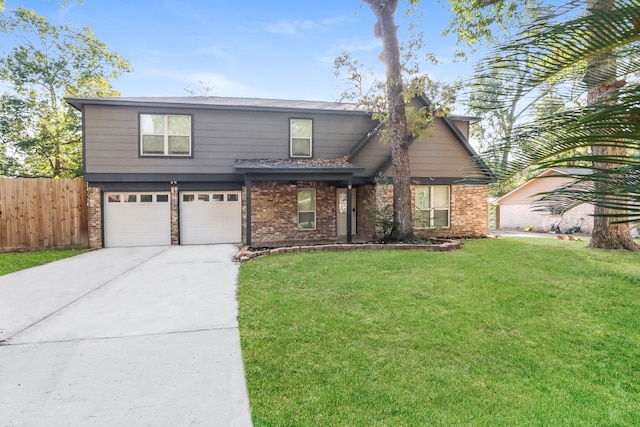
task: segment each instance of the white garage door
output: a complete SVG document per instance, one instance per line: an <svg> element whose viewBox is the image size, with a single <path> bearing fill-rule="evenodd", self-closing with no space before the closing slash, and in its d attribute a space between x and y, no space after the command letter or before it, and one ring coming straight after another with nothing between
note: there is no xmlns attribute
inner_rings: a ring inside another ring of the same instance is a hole
<svg viewBox="0 0 640 427"><path fill-rule="evenodd" d="M235 243L241 242L242 211L240 191L199 191L195 192L180 192L180 244L202 244Z"/></svg>
<svg viewBox="0 0 640 427"><path fill-rule="evenodd" d="M169 193L119 193L111 192L105 193L104 212L104 223L105 247L150 246L171 245L171 229Z"/></svg>

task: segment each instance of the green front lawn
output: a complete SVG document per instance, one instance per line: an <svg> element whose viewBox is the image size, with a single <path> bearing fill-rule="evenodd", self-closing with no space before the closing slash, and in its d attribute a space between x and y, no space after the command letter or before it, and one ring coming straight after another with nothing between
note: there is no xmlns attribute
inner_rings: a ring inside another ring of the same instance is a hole
<svg viewBox="0 0 640 427"><path fill-rule="evenodd" d="M43 251L22 252L0 253L0 276L28 268L40 265L86 252L86 250L41 250Z"/></svg>
<svg viewBox="0 0 640 427"><path fill-rule="evenodd" d="M585 243L529 238L507 238L500 240L467 241L464 250L447 253L416 251L364 251L299 253L262 257L242 266L239 281L241 339L254 426L640 426L640 254L585 249Z"/></svg>

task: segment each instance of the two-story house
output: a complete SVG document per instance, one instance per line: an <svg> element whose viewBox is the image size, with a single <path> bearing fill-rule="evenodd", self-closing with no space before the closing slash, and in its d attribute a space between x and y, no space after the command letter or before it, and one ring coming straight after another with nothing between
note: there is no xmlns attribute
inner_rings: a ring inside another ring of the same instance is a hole
<svg viewBox="0 0 640 427"><path fill-rule="evenodd" d="M70 98L66 101L83 113L83 175L89 186L89 230L91 247L186 244L237 243L259 246L288 242L349 241L355 236L362 240L371 239L374 230L364 205L375 187L374 178L379 174L391 177L391 147L380 141L380 125L360 106L345 103L209 97L179 97L175 98ZM429 136L410 144L410 162L414 208L423 220L415 226L435 229L439 236L481 236L487 233L487 185L460 182L468 173L474 151L467 141L471 117L438 117ZM478 174L490 174L482 164L476 164ZM424 97L415 101L429 105Z"/></svg>

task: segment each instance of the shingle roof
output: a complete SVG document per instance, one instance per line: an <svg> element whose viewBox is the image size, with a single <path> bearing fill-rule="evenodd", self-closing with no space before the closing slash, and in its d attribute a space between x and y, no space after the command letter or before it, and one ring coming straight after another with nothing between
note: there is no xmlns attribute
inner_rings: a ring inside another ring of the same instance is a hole
<svg viewBox="0 0 640 427"><path fill-rule="evenodd" d="M527 187L532 183L539 179L542 179L543 177L552 178L562 177L564 175L572 176L581 175L588 175L593 173L592 169L586 168L553 167L544 171L536 176L531 178L524 183L507 193L498 198L494 201L499 204L503 200L515 193L519 192L523 188Z"/></svg>
<svg viewBox="0 0 640 427"><path fill-rule="evenodd" d="M550 169L552 169L564 174L571 175L589 175L593 173L592 169L586 168L578 168L558 167L554 167Z"/></svg>
<svg viewBox="0 0 640 427"><path fill-rule="evenodd" d="M247 170L253 169L270 170L279 170L283 169L292 170L334 169L354 169L358 170L363 168L356 167L344 158L339 159L240 159L236 160L236 169Z"/></svg>
<svg viewBox="0 0 640 427"><path fill-rule="evenodd" d="M334 112L349 112L366 113L366 108L361 105L346 103L318 101L292 100L249 98L207 97L114 97L92 98L65 98L68 103L80 110L83 105L117 105L126 106L165 107L169 106L185 108L197 107L202 108L227 109L250 110L306 110Z"/></svg>

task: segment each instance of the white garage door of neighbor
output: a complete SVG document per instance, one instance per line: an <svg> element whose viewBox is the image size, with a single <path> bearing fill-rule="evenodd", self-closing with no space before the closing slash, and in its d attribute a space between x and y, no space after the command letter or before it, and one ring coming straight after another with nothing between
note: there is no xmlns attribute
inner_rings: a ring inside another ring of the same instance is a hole
<svg viewBox="0 0 640 427"><path fill-rule="evenodd" d="M180 244L202 244L241 243L242 211L240 191L198 191L194 192L180 192Z"/></svg>
<svg viewBox="0 0 640 427"><path fill-rule="evenodd" d="M111 192L105 193L104 210L104 225L105 247L150 246L171 245L171 229L169 193L119 193Z"/></svg>

